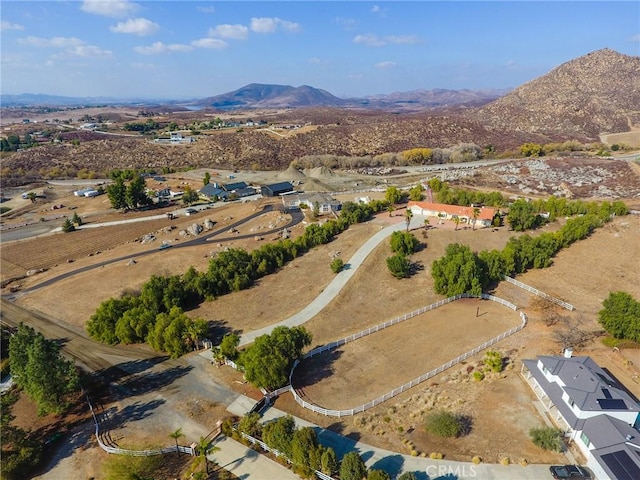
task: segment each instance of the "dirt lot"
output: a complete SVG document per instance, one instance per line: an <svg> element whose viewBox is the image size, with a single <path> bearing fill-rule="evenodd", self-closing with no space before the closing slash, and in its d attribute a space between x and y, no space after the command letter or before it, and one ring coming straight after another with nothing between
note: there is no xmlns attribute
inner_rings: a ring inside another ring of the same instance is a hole
<svg viewBox="0 0 640 480"><path fill-rule="evenodd" d="M329 409L345 409L354 408L382 395L464 353L519 324L519 314L489 300L461 299L330 351L303 361L296 370L292 384L307 401ZM355 385L367 385L362 389L356 389Z"/></svg>
<svg viewBox="0 0 640 480"><path fill-rule="evenodd" d="M408 453L402 441L409 438L420 452L442 451L448 458L468 461L472 455L480 455L490 462L505 454L535 462L564 462L564 458L538 450L528 441L528 429L543 424L531 401L535 398L518 374L521 359L560 353L561 348L553 338L555 327L545 327L526 292L504 283L496 289L496 294L521 306L530 316L530 324L520 333L495 346L515 365L500 376L489 376L481 382L474 381L466 370L478 367L481 355L363 414L340 420L323 417L302 409L286 394L275 405L309 420L376 445ZM461 229L445 224L429 230L425 239L419 228L415 235L428 245L411 259L423 268L409 279L399 280L390 277L384 261L391 254L388 244L383 243L371 254L342 293L306 325L314 337L313 346L331 341L429 304L441 297L434 295L430 269L433 260L440 257L450 242L468 243L474 250L501 248L514 232ZM640 217L630 216L618 219L557 256L551 268L526 272L519 279L574 304L577 310L569 316L582 319L581 329L597 331L596 315L609 291L623 290L640 299ZM308 304L334 276L329 269L330 256L338 252L345 262L371 234L390 222L403 222L401 210L390 217L386 212L366 224L354 226L330 244L308 253L247 291L235 293L204 304L189 314L223 322L227 328L243 331L252 330L286 318ZM182 273L189 264L204 269L212 252L229 245L251 249L267 241L253 238L182 249L170 249L155 253L130 266L120 262L64 280L49 288L35 291L18 299L20 303L81 327L101 300L138 288L151 274ZM82 231L2 246L2 276L13 268L22 274L46 251L50 270L20 281L25 287L86 265L158 246L163 239L175 241L178 229L210 217L218 228L249 214L256 206L248 204L209 211L180 221L180 228L164 234L150 223L133 232L133 224L96 237ZM448 408L473 417L472 433L454 442L431 438L420 427L424 414L432 408ZM628 352L614 354L596 339L574 353L589 354L620 378L636 395L640 396L638 357L634 356L632 365L624 361ZM149 246L132 242L141 234L157 232L157 240ZM174 419L157 417L158 426L144 431L165 432ZM258 236L262 226L278 220L272 217L247 228ZM400 345L398 338L390 338L390 344ZM104 220L121 214L105 213ZM558 229L556 223L540 231ZM167 434L158 432L163 444ZM193 172L194 182L202 172ZM75 258L75 263L66 263L67 258Z"/></svg>

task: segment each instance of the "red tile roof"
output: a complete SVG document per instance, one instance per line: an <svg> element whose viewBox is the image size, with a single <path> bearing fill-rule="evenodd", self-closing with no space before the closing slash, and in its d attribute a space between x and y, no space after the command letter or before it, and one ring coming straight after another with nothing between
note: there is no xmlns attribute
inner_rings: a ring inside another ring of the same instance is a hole
<svg viewBox="0 0 640 480"><path fill-rule="evenodd" d="M450 215L465 216L463 217L473 218L473 213L474 207L470 207L428 202L416 201L409 201L407 208L410 208L415 205L422 209L437 212L442 212ZM492 220L496 213L496 209L485 207L479 207L480 212L477 218L481 220Z"/></svg>

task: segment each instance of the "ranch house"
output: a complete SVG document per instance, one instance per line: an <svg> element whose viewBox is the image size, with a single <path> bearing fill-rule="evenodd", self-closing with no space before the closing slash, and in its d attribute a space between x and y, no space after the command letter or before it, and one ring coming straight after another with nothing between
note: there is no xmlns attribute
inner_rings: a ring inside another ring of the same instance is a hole
<svg viewBox="0 0 640 480"><path fill-rule="evenodd" d="M319 214L325 214L334 211L341 211L342 205L340 201L336 200L327 194L317 193L303 193L301 194L297 194L283 195L282 198L284 207L288 209L295 209L300 208L301 205L306 205L309 209L313 210L317 203Z"/></svg>
<svg viewBox="0 0 640 480"><path fill-rule="evenodd" d="M429 217L433 217L445 220L454 220L458 218L462 224L467 224L471 225L473 222L473 217L474 207L470 207L419 201L409 201L407 207L414 215L419 215ZM485 207L478 207L478 216L476 219L476 227L490 227L497 212L496 209Z"/></svg>
<svg viewBox="0 0 640 480"><path fill-rule="evenodd" d="M587 459L587 465L599 480L632 480L640 478L640 406L637 400L614 378L587 356L539 356L537 360L524 360L521 373L544 407L550 417L578 447Z"/></svg>

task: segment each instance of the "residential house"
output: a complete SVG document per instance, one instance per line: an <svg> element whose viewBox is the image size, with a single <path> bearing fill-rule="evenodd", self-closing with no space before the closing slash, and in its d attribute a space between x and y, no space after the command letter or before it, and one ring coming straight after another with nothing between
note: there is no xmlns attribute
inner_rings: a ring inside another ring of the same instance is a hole
<svg viewBox="0 0 640 480"><path fill-rule="evenodd" d="M222 200L226 199L229 195L229 192L220 187L220 185L216 183L209 183L203 187L198 191L199 195L203 196L211 200L219 199Z"/></svg>
<svg viewBox="0 0 640 480"><path fill-rule="evenodd" d="M640 478L640 406L637 400L614 378L587 356L551 356L539 356L537 360L523 360L522 373L553 421L562 429L587 458L587 465L600 480L631 480Z"/></svg>
<svg viewBox="0 0 640 480"><path fill-rule="evenodd" d="M482 207L470 207L420 201L409 201L407 207L414 215L418 215L430 217L434 217L446 220L454 220L458 218L462 224L473 224L474 218L474 210L477 208L478 217L475 220L475 227L490 227L497 212L495 208Z"/></svg>
<svg viewBox="0 0 640 480"><path fill-rule="evenodd" d="M342 210L342 203L327 194L319 193L303 193L301 194L297 194L283 195L282 198L284 207L290 209L294 208L296 209L303 205L312 210L317 206L319 215Z"/></svg>

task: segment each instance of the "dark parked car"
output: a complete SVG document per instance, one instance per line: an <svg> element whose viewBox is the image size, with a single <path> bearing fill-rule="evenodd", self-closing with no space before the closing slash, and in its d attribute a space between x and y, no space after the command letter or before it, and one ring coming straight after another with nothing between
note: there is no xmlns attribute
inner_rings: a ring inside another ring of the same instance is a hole
<svg viewBox="0 0 640 480"><path fill-rule="evenodd" d="M549 468L552 475L554 479L584 480L588 480L592 479L591 474L584 468L580 466L576 465L566 465L562 466L550 466Z"/></svg>

